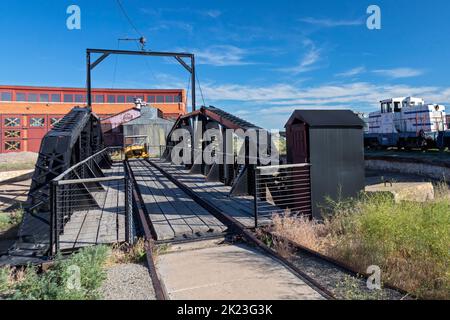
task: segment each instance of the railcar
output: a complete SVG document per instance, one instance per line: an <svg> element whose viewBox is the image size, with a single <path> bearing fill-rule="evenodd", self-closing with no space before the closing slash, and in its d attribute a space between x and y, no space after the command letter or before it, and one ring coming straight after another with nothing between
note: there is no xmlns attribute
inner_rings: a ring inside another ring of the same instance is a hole
<svg viewBox="0 0 450 320"><path fill-rule="evenodd" d="M437 104L426 104L422 98L407 97L401 98L393 98L380 101L380 110L370 113L366 120L366 131L364 139L366 148L383 148L394 147L408 149L416 148L425 149L437 148L442 149L450 146L450 131L448 131L446 112L445 106Z"/></svg>

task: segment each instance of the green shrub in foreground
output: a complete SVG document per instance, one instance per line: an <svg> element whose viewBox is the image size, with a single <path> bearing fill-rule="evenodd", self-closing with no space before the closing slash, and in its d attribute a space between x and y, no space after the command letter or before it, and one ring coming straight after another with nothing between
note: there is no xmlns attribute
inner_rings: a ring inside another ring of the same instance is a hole
<svg viewBox="0 0 450 320"><path fill-rule="evenodd" d="M73 255L69 259L56 258L55 264L49 271L39 274L35 268L30 266L25 271L22 277L11 285L6 293L6 298L17 300L77 300L96 299L100 298L98 290L102 283L107 278L103 266L108 256L109 248L102 246L96 247L88 247ZM0 281L0 293L5 292L5 286L1 286L2 281ZM77 289L77 283L81 285ZM79 270L79 279L77 276Z"/></svg>
<svg viewBox="0 0 450 320"><path fill-rule="evenodd" d="M21 223L23 215L23 209L19 209L9 213L4 212L0 212L0 231L5 231Z"/></svg>

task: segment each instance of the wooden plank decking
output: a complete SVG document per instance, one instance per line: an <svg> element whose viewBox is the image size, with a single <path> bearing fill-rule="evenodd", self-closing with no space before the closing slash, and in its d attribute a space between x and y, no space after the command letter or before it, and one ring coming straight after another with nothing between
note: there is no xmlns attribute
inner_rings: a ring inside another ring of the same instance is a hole
<svg viewBox="0 0 450 320"><path fill-rule="evenodd" d="M74 249L92 245L116 243L125 241L125 190L124 181L112 181L103 183L102 184L105 190L102 194L96 196L97 201L102 208L84 208L83 210L75 211L70 220L65 226L65 232L60 237L60 248L63 250ZM124 176L124 168L122 163L115 163L111 169L107 170L103 170L106 176Z"/></svg>
<svg viewBox="0 0 450 320"><path fill-rule="evenodd" d="M139 191L144 202L145 208L155 231L158 241L178 239L189 239L209 234L222 234L228 228L192 199L158 170L145 161L137 160L129 162L138 186Z"/></svg>
<svg viewBox="0 0 450 320"><path fill-rule="evenodd" d="M208 182L203 174L192 174L182 166L172 164L163 160L153 159L151 161L188 187L200 197L205 200L208 201L228 215L234 218L246 227L251 228L255 226L254 211L254 198L251 196L230 197L231 186L227 186L220 182ZM258 221L259 225L269 224L272 220L266 216L267 217L259 217ZM273 206L274 210L279 210L279 207ZM267 203L268 208L272 206L271 204Z"/></svg>

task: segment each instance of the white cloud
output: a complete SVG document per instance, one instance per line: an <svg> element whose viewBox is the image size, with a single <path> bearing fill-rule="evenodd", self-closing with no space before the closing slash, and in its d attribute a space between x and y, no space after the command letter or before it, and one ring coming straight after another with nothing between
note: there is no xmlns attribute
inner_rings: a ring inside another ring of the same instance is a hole
<svg viewBox="0 0 450 320"><path fill-rule="evenodd" d="M291 73L295 75L313 70L318 67L314 65L321 59L321 50L317 48L313 42L309 40L305 40L304 45L307 49L307 51L300 60L299 64L293 67L280 68L276 70L283 72Z"/></svg>
<svg viewBox="0 0 450 320"><path fill-rule="evenodd" d="M350 20L343 20L323 19L319 19L311 17L307 17L299 19L299 21L310 24L323 27L330 27L351 26L357 26L362 25L364 24L364 20L360 19Z"/></svg>
<svg viewBox="0 0 450 320"><path fill-rule="evenodd" d="M341 73L336 74L336 76L341 77L353 77L361 74L365 72L366 72L366 68L363 66L359 67L357 67Z"/></svg>
<svg viewBox="0 0 450 320"><path fill-rule="evenodd" d="M397 78L406 78L419 76L423 74L425 72L422 70L415 69L409 68L395 68L391 69L384 69L374 70L373 73L374 73L396 79Z"/></svg>
<svg viewBox="0 0 450 320"><path fill-rule="evenodd" d="M211 104L223 107L239 105L239 109L230 112L235 112L247 120L267 128L281 128L295 109L350 109L362 112L371 112L377 109L381 99L400 96L414 96L423 97L427 103L437 103L450 104L450 87L394 85L388 84L382 85L365 82L356 82L349 84L337 84L331 85L327 84L309 87L283 83L260 87L247 85L206 83L202 85L203 91Z"/></svg>
<svg viewBox="0 0 450 320"><path fill-rule="evenodd" d="M198 64L210 65L217 66L235 66L252 64L251 62L244 60L247 54L246 50L234 46L228 45L216 45L203 50L193 50L198 60Z"/></svg>
<svg viewBox="0 0 450 320"><path fill-rule="evenodd" d="M179 29L189 33L192 33L194 29L193 25L189 23L181 21L167 20L161 20L157 23L155 23L155 26L149 28L148 30L153 32L162 30L166 30Z"/></svg>
<svg viewBox="0 0 450 320"><path fill-rule="evenodd" d="M212 18L217 18L222 15L222 12L218 10L216 10L210 9L212 10L207 10L202 12L202 14Z"/></svg>
<svg viewBox="0 0 450 320"><path fill-rule="evenodd" d="M410 95L423 97L430 102L450 102L450 88L432 87L413 87L405 85L378 85L365 82L358 82L350 84L330 85L324 85L312 87L298 87L288 84L278 84L271 86L261 87L231 84L216 85L209 83L203 86L204 91L210 99L217 101L229 100L247 102L254 102L259 104L263 102L267 105L279 106L296 105L320 106L320 105L337 107L341 105L353 105L357 107L362 104L369 105L377 104L382 99L397 96L408 96Z"/></svg>

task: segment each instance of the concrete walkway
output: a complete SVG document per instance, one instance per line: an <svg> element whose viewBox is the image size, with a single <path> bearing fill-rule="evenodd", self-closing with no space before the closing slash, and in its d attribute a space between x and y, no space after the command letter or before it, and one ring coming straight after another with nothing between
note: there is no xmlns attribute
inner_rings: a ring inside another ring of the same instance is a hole
<svg viewBox="0 0 450 320"><path fill-rule="evenodd" d="M280 300L300 300L323 299L323 297L298 278L282 265L259 251L245 245L221 245L207 248L169 253L159 256L157 264L158 272L170 299L175 300L187 299L192 300Z"/></svg>

